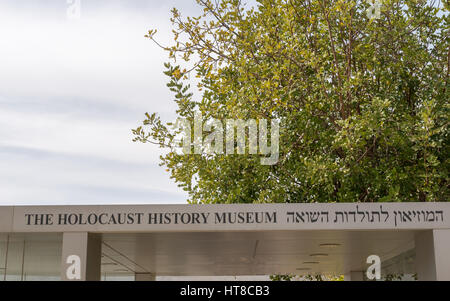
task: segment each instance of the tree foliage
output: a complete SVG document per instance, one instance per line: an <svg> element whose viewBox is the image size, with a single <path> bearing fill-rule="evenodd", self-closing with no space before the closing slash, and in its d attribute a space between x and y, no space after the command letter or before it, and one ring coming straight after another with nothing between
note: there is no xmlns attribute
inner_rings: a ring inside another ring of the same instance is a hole
<svg viewBox="0 0 450 301"><path fill-rule="evenodd" d="M174 180L189 193L189 203L341 202L428 201L447 201L449 197L449 66L450 60L448 6L437 1L387 0L382 1L380 19L370 19L366 11L370 5L370 1L339 0L259 0L255 7L246 7L238 0L196 0L204 12L196 17L183 17L177 9L172 10L174 45L165 46L158 43L155 30L150 30L146 36L165 49L173 62L166 64L169 87L178 106L177 115L192 120L195 112L200 110L205 118L230 119L280 119L280 159L276 165L262 166L257 155L180 154L174 151L176 133L155 114L147 114L142 126L134 130L135 141L156 143L169 151L161 159ZM191 87L189 77L197 77L198 85ZM202 94L198 100L193 95L194 88Z"/></svg>

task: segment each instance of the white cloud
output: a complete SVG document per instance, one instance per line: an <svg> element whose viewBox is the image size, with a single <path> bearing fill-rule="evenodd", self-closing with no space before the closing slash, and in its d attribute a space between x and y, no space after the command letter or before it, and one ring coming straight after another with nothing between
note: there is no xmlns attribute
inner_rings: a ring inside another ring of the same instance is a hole
<svg viewBox="0 0 450 301"><path fill-rule="evenodd" d="M120 120L88 119L74 118L68 113L57 114L21 112L2 109L0 113L0 145L33 149L70 155L83 155L131 163L154 164L158 163L161 150L155 145L132 142L131 128L137 123Z"/></svg>
<svg viewBox="0 0 450 301"><path fill-rule="evenodd" d="M59 101L69 98L89 98L94 100L120 104L124 106L141 109L151 107L163 111L172 110L170 95L166 89L162 63L167 59L167 55L150 41L143 37L149 27L155 24L162 30L161 38L166 41L170 38L167 14L162 14L158 11L153 11L151 15L141 14L135 11L104 11L100 9L96 11L83 13L82 18L75 21L65 19L65 12L25 10L10 8L0 8L0 33L1 37L0 58L0 82L1 80L0 93L6 96L15 95L24 98L61 98Z"/></svg>
<svg viewBox="0 0 450 301"><path fill-rule="evenodd" d="M101 159L96 157L61 154L25 148L5 147L0 147L0 204L59 204L144 203L177 203L184 202L184 195L176 189L175 185L170 181L167 173L161 172L161 168L155 164L135 163L127 163L113 160Z"/></svg>
<svg viewBox="0 0 450 301"><path fill-rule="evenodd" d="M79 203L140 203L185 202L185 193L176 186L162 167L157 166L161 150L156 147L132 142L131 128L137 127L146 111L161 113L166 118L173 119L175 110L171 95L166 86L163 63L167 60L167 54L143 37L149 28L158 28L158 39L167 44L171 38L169 15L170 6L181 4L187 8L186 1L176 1L162 5L157 1L82 1L82 11L80 20L71 21L66 18L66 1L12 1L0 2L0 204Z"/></svg>

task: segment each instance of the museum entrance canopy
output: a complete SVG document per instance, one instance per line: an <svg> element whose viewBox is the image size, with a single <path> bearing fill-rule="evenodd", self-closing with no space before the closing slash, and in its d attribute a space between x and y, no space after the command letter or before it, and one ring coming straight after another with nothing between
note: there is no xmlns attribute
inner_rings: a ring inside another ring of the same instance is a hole
<svg viewBox="0 0 450 301"><path fill-rule="evenodd" d="M0 267L4 272L4 278L12 274L23 280L25 271L28 275L37 275L48 270L59 271L62 279L68 280L67 269L72 255L78 255L81 261L81 280L100 279L100 272L117 275L134 273L137 279L151 279L155 276L197 276L296 274L317 274L352 275L361 274L368 266L366 260L369 255L376 255L381 258L383 270L395 273L417 274L420 279L450 279L450 261L446 255L450 250L450 203L327 203L323 204L254 204L206 205L34 206L0 207L0 240L2 244L0 260ZM21 245L25 260L8 266L8 262L14 254L14 243ZM26 257L27 247L36 246Z"/></svg>

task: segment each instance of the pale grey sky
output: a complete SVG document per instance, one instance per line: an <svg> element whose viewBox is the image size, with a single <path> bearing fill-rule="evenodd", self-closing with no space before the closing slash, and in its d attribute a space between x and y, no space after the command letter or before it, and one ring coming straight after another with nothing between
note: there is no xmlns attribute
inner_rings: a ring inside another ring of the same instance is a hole
<svg viewBox="0 0 450 301"><path fill-rule="evenodd" d="M0 205L15 204L103 204L126 203L185 203L186 195L171 179L163 167L158 166L160 151L157 147L132 142L131 129L136 127L143 118L144 111L159 112L164 118L173 119L175 109L171 95L166 86L163 63L167 61L167 55L143 36L149 28L158 28L158 40L169 42L171 38L169 18L171 8L175 6L186 14L195 14L197 9L194 0L81 0L81 14L78 20L67 19L67 0L0 0Z"/></svg>

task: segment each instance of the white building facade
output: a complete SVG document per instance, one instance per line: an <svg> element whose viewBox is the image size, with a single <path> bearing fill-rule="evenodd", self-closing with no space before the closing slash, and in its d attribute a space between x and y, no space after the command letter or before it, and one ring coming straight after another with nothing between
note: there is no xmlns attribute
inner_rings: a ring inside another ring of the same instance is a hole
<svg viewBox="0 0 450 301"><path fill-rule="evenodd" d="M267 275L278 274L305 275L345 275L345 280L365 280L368 266L367 258L372 255L380 257L383 279L394 278L426 280L450 280L450 203L315 203L311 204L150 205L36 206L18 206L0 207L0 280L152 280L173 277L197 277L230 276L257 276L267 280Z"/></svg>

